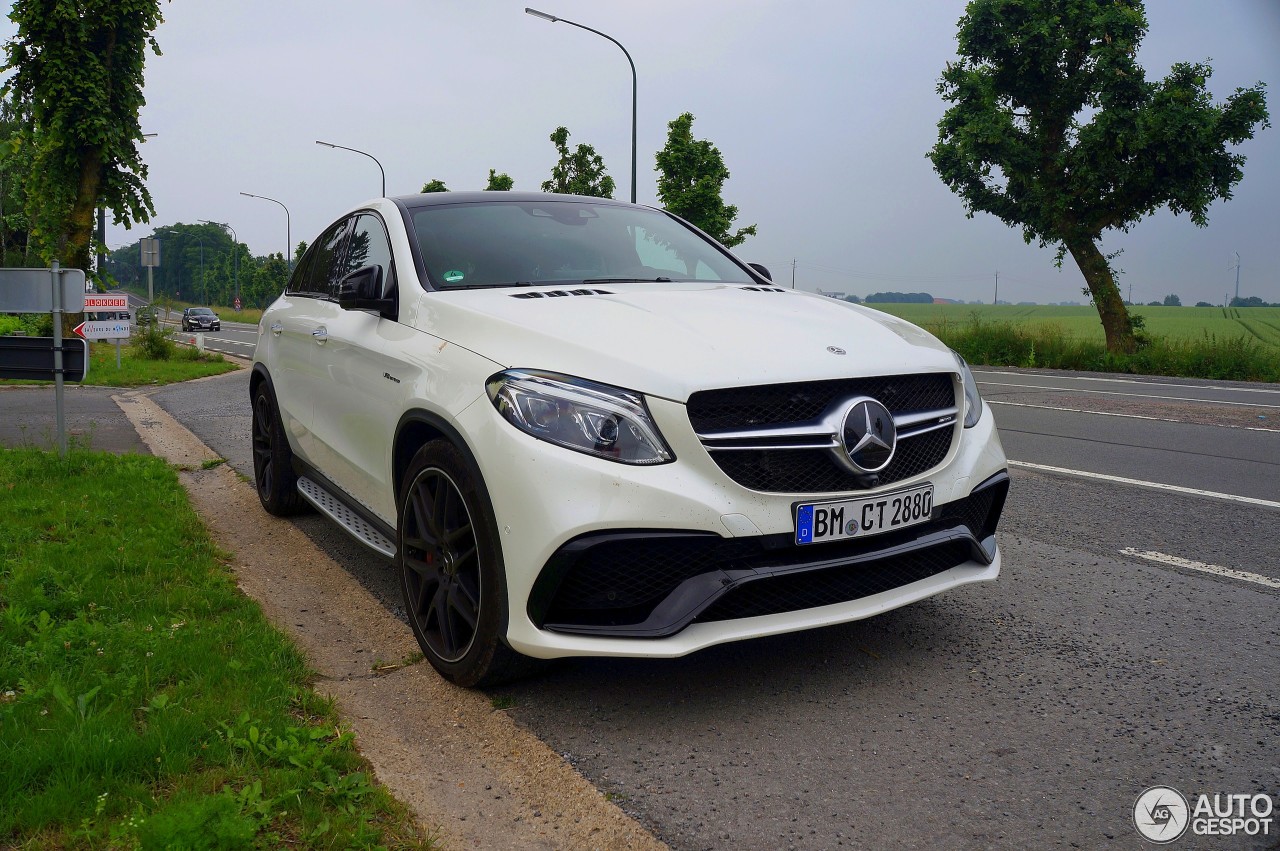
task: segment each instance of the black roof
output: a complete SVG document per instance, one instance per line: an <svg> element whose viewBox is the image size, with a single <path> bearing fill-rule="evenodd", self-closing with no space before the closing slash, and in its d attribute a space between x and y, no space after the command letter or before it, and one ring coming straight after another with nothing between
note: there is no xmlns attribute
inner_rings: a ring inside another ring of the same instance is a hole
<svg viewBox="0 0 1280 851"><path fill-rule="evenodd" d="M449 191L398 196L391 200L407 208L412 209L441 204L451 204L504 201L522 202L553 201L583 201L622 206L631 206L628 202L604 198L559 194L513 191Z"/></svg>

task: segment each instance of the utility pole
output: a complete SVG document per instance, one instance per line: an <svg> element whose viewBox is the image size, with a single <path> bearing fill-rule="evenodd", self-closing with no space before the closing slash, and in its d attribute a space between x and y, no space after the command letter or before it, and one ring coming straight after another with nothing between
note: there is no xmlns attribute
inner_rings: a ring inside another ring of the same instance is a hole
<svg viewBox="0 0 1280 851"><path fill-rule="evenodd" d="M995 273L995 288L993 296L993 306L998 304L998 269Z"/></svg>
<svg viewBox="0 0 1280 851"><path fill-rule="evenodd" d="M796 261L794 257L791 264L791 288L795 290Z"/></svg>
<svg viewBox="0 0 1280 851"><path fill-rule="evenodd" d="M1240 269L1240 258L1238 252L1234 252L1236 258L1235 269L1236 274L1235 289L1235 298L1238 303L1239 297Z"/></svg>
<svg viewBox="0 0 1280 851"><path fill-rule="evenodd" d="M1128 301L1129 305L1133 305L1132 296L1132 283L1130 283L1128 290Z"/></svg>

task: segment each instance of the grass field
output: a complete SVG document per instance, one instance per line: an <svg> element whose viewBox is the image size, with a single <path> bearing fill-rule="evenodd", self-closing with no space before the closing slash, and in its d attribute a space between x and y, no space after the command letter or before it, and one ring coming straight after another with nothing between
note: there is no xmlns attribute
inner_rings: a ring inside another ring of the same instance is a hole
<svg viewBox="0 0 1280 851"><path fill-rule="evenodd" d="M1063 306L884 304L868 305L928 328L944 324L966 324L976 316L983 322L1010 323L1020 326L1055 326L1066 336L1089 342L1104 343L1104 335L1096 309L1091 306ZM1280 350L1280 308L1213 308L1136 306L1130 309L1132 313L1144 317L1148 335L1176 341L1253 339L1266 346Z"/></svg>
<svg viewBox="0 0 1280 851"><path fill-rule="evenodd" d="M337 848L430 849L405 807L378 786L332 704L309 688L312 675L297 649L267 622L257 605L240 592L227 562L192 509L174 470L157 457L74 451L65 459L31 449L0 449L0 489L7 509L0 514L0 847L8 849L162 849Z"/></svg>

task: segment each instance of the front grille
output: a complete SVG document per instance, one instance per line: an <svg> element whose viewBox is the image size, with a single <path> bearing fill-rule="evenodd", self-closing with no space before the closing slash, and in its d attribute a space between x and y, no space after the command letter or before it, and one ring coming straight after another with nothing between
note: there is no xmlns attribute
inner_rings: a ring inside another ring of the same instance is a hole
<svg viewBox="0 0 1280 851"><path fill-rule="evenodd" d="M819 418L834 402L865 395L880 402L894 415L955 407L957 402L950 373L931 374L890 376L770 385L700 391L691 396L687 404L688 413L695 432L704 433L810 421Z"/></svg>
<svg viewBox="0 0 1280 851"><path fill-rule="evenodd" d="M865 395L882 403L895 417L928 411L956 410L956 398L952 375L946 373L846 379L701 391L692 395L686 405L692 426L701 435L758 428L792 426L816 421L847 400ZM741 486L756 491L800 494L860 491L912 478L944 463L958 426L953 426L899 439L893 459L887 468L873 476L855 474L839 464L827 450L761 448L753 450L710 451L710 455L724 473Z"/></svg>
<svg viewBox="0 0 1280 851"><path fill-rule="evenodd" d="M748 583L729 592L702 613L696 620L700 622L717 621L768 615L848 602L901 587L928 578L965 563L972 557L968 543L957 542L871 562L838 567L798 575L786 574Z"/></svg>

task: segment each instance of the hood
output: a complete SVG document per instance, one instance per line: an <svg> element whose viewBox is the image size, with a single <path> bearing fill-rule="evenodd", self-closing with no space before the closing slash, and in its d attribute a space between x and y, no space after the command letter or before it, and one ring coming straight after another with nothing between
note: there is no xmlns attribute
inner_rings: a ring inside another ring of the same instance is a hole
<svg viewBox="0 0 1280 851"><path fill-rule="evenodd" d="M882 312L822 296L776 288L696 283L628 283L570 287L511 288L424 293L416 323L422 330L481 355L505 367L544 370L580 377L682 402L700 389L957 369L953 355L936 338L916 326Z"/></svg>

